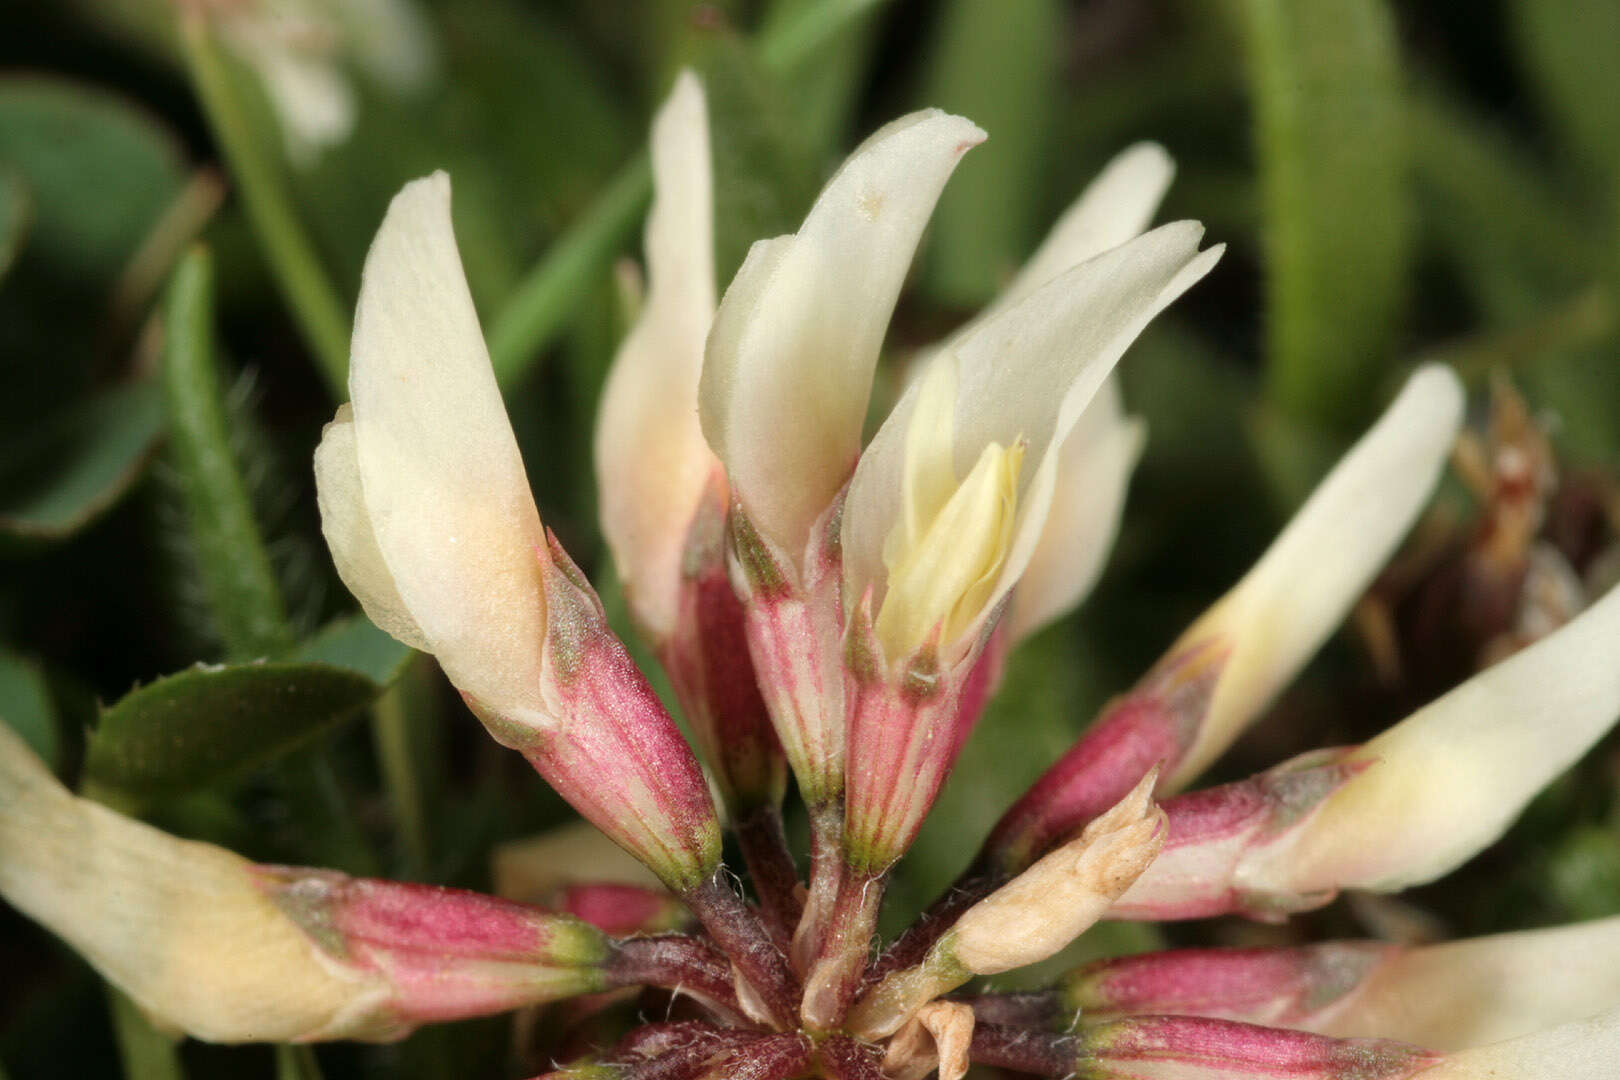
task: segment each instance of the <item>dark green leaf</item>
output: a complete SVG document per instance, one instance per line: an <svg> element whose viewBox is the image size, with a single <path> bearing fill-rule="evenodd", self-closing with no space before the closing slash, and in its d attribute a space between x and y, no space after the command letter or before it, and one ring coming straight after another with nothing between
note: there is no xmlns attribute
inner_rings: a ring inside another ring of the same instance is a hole
<svg viewBox="0 0 1620 1080"><path fill-rule="evenodd" d="M0 720L8 724L24 738L39 757L54 769L60 767L62 747L55 708L44 673L37 663L0 649Z"/></svg>
<svg viewBox="0 0 1620 1080"><path fill-rule="evenodd" d="M32 192L35 212L29 248L62 274L109 281L123 266L153 223L181 188L185 178L184 154L172 134L149 116L115 96L89 86L36 76L16 76L0 79L0 158L23 176Z"/></svg>
<svg viewBox="0 0 1620 1080"><path fill-rule="evenodd" d="M11 268L25 240L32 216L32 200L27 186L21 175L13 169L0 169L0 282Z"/></svg>
<svg viewBox="0 0 1620 1080"><path fill-rule="evenodd" d="M1598 263L1591 236L1584 234L1578 217L1570 212L1568 199L1506 133L1434 88L1414 94L1408 106L1414 173L1425 220L1482 314L1499 325L1513 325L1540 316L1548 304L1565 300L1593 278Z"/></svg>
<svg viewBox="0 0 1620 1080"><path fill-rule="evenodd" d="M1552 118L1588 162L1606 171L1610 184L1620 175L1620 110L1612 106L1620 99L1620 66L1615 63L1615 42L1620 40L1620 7L1609 0L1517 0L1509 6L1519 32L1514 37L1529 73Z"/></svg>
<svg viewBox="0 0 1620 1080"><path fill-rule="evenodd" d="M715 270L720 284L728 283L754 241L795 231L816 193L820 180L783 83L765 69L748 43L725 27L709 27L692 37L690 61L701 73L707 94L714 172L715 224Z"/></svg>
<svg viewBox="0 0 1620 1080"><path fill-rule="evenodd" d="M946 5L930 50L920 104L942 108L969 117L990 135L989 143L965 157L938 201L918 283L940 302L966 307L990 300L1032 247L1041 200L1029 196L1036 190L1051 142L1063 16L1062 5L1051 0L1020 0L990 5L976 0L955 0Z"/></svg>
<svg viewBox="0 0 1620 1080"><path fill-rule="evenodd" d="M1243 14L1262 192L1267 285L1268 393L1274 404L1297 420L1348 431L1364 420L1381 373L1393 358L1393 337L1403 298L1411 221L1395 27L1383 0L1243 0Z"/></svg>
<svg viewBox="0 0 1620 1080"><path fill-rule="evenodd" d="M291 642L286 611L229 438L223 398L213 348L211 264L207 253L199 247L187 255L175 271L166 301L163 381L174 470L186 507L196 564L216 627L230 657L243 660L280 652Z"/></svg>
<svg viewBox="0 0 1620 1080"><path fill-rule="evenodd" d="M279 1045L275 1048L276 1058L276 1080L322 1080L322 1073L313 1047L308 1045Z"/></svg>
<svg viewBox="0 0 1620 1080"><path fill-rule="evenodd" d="M185 1072L180 1060L176 1038L157 1030L137 1006L120 991L108 984L106 991L110 1002L125 1080L184 1080Z"/></svg>
<svg viewBox="0 0 1620 1080"><path fill-rule="evenodd" d="M369 678L380 687L391 684L402 672L412 654L411 649L377 627L362 613L334 620L295 650L289 658L293 661L324 664L344 669Z"/></svg>
<svg viewBox="0 0 1620 1080"><path fill-rule="evenodd" d="M293 660L197 667L165 677L132 692L103 713L88 745L87 776L97 784L139 797L176 793L236 774L290 751L374 700L403 664L409 652L360 617L341 621L318 635Z"/></svg>
<svg viewBox="0 0 1620 1080"><path fill-rule="evenodd" d="M161 434L162 414L158 387L150 380L105 390L26 430L0 451L0 540L26 545L59 540L77 532L117 502L138 478Z"/></svg>

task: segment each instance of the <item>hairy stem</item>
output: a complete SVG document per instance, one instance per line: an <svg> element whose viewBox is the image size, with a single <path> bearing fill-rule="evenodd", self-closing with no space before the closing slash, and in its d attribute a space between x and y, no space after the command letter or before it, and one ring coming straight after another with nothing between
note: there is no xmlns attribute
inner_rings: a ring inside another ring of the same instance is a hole
<svg viewBox="0 0 1620 1080"><path fill-rule="evenodd" d="M798 997L798 985L782 951L772 939L756 912L731 890L723 867L716 875L683 893L681 897L746 982L773 1023L782 1028L795 1027L794 1005Z"/></svg>
<svg viewBox="0 0 1620 1080"><path fill-rule="evenodd" d="M855 872L845 867L840 879L836 900L822 937L820 950L807 978L801 1017L810 1027L823 1030L834 1028L842 1021L862 982L875 933L877 917L886 886L886 874L867 875Z"/></svg>
<svg viewBox="0 0 1620 1080"><path fill-rule="evenodd" d="M1065 1077L1074 1074L1076 1065L1077 1043L1075 1037L1003 1025L980 1023L975 1026L970 1046L970 1058L974 1063L1042 1076Z"/></svg>
<svg viewBox="0 0 1620 1080"><path fill-rule="evenodd" d="M803 903L799 895L800 881L786 838L780 808L774 804L761 804L738 815L732 825L752 882L759 895L763 916L768 928L781 947L786 947L803 914Z"/></svg>
<svg viewBox="0 0 1620 1080"><path fill-rule="evenodd" d="M976 1023L1011 1027L1050 1030L1065 1028L1071 1018L1057 989L1037 991L960 996L953 999L972 1007Z"/></svg>
<svg viewBox="0 0 1620 1080"><path fill-rule="evenodd" d="M630 939L619 943L608 969L609 980L616 986L644 985L664 988L695 998L728 1023L743 1022L746 1018L737 996L729 960L711 943L689 935L672 934Z"/></svg>

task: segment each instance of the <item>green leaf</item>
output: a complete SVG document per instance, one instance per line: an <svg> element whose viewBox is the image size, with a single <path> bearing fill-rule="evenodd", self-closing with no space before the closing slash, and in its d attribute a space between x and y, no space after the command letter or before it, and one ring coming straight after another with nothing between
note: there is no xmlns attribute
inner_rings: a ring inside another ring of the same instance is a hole
<svg viewBox="0 0 1620 1080"><path fill-rule="evenodd" d="M762 65L749 43L725 27L706 27L691 36L688 60L702 75L707 96L713 164L715 211L715 271L720 285L730 281L754 241L795 231L817 193L820 179L784 85Z"/></svg>
<svg viewBox="0 0 1620 1080"><path fill-rule="evenodd" d="M644 150L634 155L520 281L489 326L488 337L494 371L504 387L518 381L537 357L568 325L575 300L594 282L604 279L608 264L629 239L651 195L650 161ZM773 25L771 35L757 44L766 69L775 72L791 71L814 56L855 21L864 16L879 0L845 0L819 5L804 16Z"/></svg>
<svg viewBox="0 0 1620 1080"><path fill-rule="evenodd" d="M148 380L104 390L40 422L0 452L5 471L0 474L0 545L28 547L72 536L110 508L131 488L150 458L162 430L161 404L157 384Z"/></svg>
<svg viewBox="0 0 1620 1080"><path fill-rule="evenodd" d="M9 168L0 169L0 281L2 281L14 263L24 243L33 216L32 199L26 183L19 173Z"/></svg>
<svg viewBox="0 0 1620 1080"><path fill-rule="evenodd" d="M1411 223L1395 26L1383 0L1241 0L1263 204L1267 291L1267 392L1272 401L1292 418L1343 432L1359 425L1371 408L1370 394L1393 355L1393 336L1403 299Z"/></svg>
<svg viewBox="0 0 1620 1080"><path fill-rule="evenodd" d="M44 672L37 663L0 649L0 720L10 725L53 770L61 766L62 749L56 711Z"/></svg>
<svg viewBox="0 0 1620 1080"><path fill-rule="evenodd" d="M200 665L138 688L104 711L87 745L86 776L97 785L139 798L177 793L234 775L290 752L374 700L401 669L410 652L358 615L329 626L288 660L212 666Z"/></svg>
<svg viewBox="0 0 1620 1080"><path fill-rule="evenodd" d="M345 399L350 329L349 309L321 261L292 202L284 174L264 126L255 124L243 71L225 55L203 14L186 10L181 20L181 37L189 73L212 130L221 147L267 263L332 395Z"/></svg>
<svg viewBox="0 0 1620 1080"><path fill-rule="evenodd" d="M1017 0L989 5L978 0L955 0L946 5L929 50L921 103L968 116L991 136L988 145L967 155L944 190L933 218L919 284L939 302L966 307L977 306L991 299L1032 247L1042 201L1029 195L1037 190L1050 145L1054 106L1058 98L1058 59L1064 21L1062 5L1051 0Z"/></svg>
<svg viewBox="0 0 1620 1080"><path fill-rule="evenodd" d="M366 677L380 687L387 686L400 676L412 655L412 650L376 626L364 615L359 613L334 620L297 648L289 658L294 661L323 664L347 670Z"/></svg>
<svg viewBox="0 0 1620 1080"><path fill-rule="evenodd" d="M184 258L173 275L166 302L163 383L174 469L187 510L196 563L216 626L230 657L243 660L280 652L291 643L286 611L228 435L224 403L213 348L211 263L205 250L196 247Z"/></svg>
<svg viewBox="0 0 1620 1080"><path fill-rule="evenodd" d="M1432 229L1446 257L1484 316L1499 325L1518 323L1541 316L1546 305L1565 300L1593 278L1599 261L1591 239L1569 207L1569 198L1510 139L1506 131L1473 114L1435 87L1416 92L1407 106L1414 175L1426 225Z"/></svg>
<svg viewBox="0 0 1620 1080"><path fill-rule="evenodd" d="M106 989L113 1015L114 1024L125 1080L184 1080L185 1074L179 1055L177 1039L158 1030L133 1002L117 989L108 984Z"/></svg>
<svg viewBox="0 0 1620 1080"><path fill-rule="evenodd" d="M284 1044L275 1046L276 1066L276 1080L322 1080L322 1073L313 1047L309 1045L289 1045Z"/></svg>
<svg viewBox="0 0 1620 1080"><path fill-rule="evenodd" d="M1620 38L1620 7L1608 0L1516 0L1510 6L1511 22L1518 24L1514 42L1549 115L1588 162L1606 171L1609 182L1620 176L1620 110L1612 106L1620 99L1620 67L1615 64L1614 45Z"/></svg>
<svg viewBox="0 0 1620 1080"><path fill-rule="evenodd" d="M186 172L181 145L164 126L117 96L81 84L37 76L0 77L0 157L26 181L33 197L34 217L29 250L70 280L91 279L109 282L125 264L151 226L182 187Z"/></svg>

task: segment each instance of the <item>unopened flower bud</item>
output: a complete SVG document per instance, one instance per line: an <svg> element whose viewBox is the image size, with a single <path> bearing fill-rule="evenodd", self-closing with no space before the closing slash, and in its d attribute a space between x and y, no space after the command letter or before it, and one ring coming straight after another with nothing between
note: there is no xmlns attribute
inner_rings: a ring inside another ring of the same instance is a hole
<svg viewBox="0 0 1620 1080"><path fill-rule="evenodd" d="M924 1003L959 986L974 975L992 975L1038 962L1058 952L1096 922L1153 860L1164 840L1164 815L1150 798L1157 774L1150 772L1119 804L1088 826L1081 836L1048 855L1018 877L969 909L930 951L919 966L890 974L859 1001L849 1016L853 1031L870 1036L891 1035Z"/></svg>
<svg viewBox="0 0 1620 1080"><path fill-rule="evenodd" d="M1229 1080L1233 1077L1262 1076L1270 1080L1406 1080L1424 1073L1439 1057L1423 1048L1383 1039L1336 1039L1305 1032L1187 1016L1149 1016L1111 1021L1086 1030L1078 1039L1077 1074L1091 1080L1131 1080L1150 1075L1156 1080Z"/></svg>
<svg viewBox="0 0 1620 1080"><path fill-rule="evenodd" d="M1374 942L1331 942L1300 947L1183 949L1107 959L1088 964L1063 978L1056 1016L1065 1024L1076 1015L1089 1023L1142 1014L1191 1015L1318 1031L1324 1019L1338 1014L1340 1005L1401 951L1397 946Z"/></svg>
<svg viewBox="0 0 1620 1080"><path fill-rule="evenodd" d="M485 1014L600 988L609 944L600 933L578 920L460 891L355 880L330 872L256 866L219 847L178 839L66 791L4 723L0 728L0 895L63 938L147 1013L197 1038L217 1042L399 1039L420 1023Z"/></svg>

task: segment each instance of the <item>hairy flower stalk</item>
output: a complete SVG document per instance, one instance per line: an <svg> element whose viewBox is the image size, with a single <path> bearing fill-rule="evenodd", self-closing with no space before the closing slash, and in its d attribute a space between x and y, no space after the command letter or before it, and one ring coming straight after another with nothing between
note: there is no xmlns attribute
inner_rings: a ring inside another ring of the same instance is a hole
<svg viewBox="0 0 1620 1080"><path fill-rule="evenodd" d="M581 1080L960 1080L972 1066L1095 1080L1609 1080L1620 1048L1620 923L1614 921L1414 948L1355 941L1272 949L1174 951L1090 964L1043 990L998 995L968 984L1050 958L1099 920L1237 914L1278 921L1349 888L1388 892L1435 879L1477 854L1620 717L1620 590L1361 746L1316 751L1234 784L1185 791L1316 652L1400 541L1434 487L1464 411L1460 385L1445 367L1423 366L1262 557L1000 820L957 888L880 955L874 933L891 867L904 856L1020 640L1082 599L1104 562L1143 432L1124 410L1113 369L1143 326L1216 265L1194 221L1146 230L1173 171L1160 147L1129 148L1083 194L999 300L917 360L911 380L868 444L861 437L886 326L932 207L958 160L985 135L965 119L927 110L882 127L831 177L797 233L758 242L717 304L707 106L695 76L683 75L654 123L647 304L614 363L596 436L604 531L635 620L669 674L752 875L753 899L733 888L709 777L611 627L590 581L540 521L456 252L443 173L410 183L392 202L367 259L355 320L350 392L314 454L322 527L340 575L375 623L436 660L494 739L517 751L596 828L615 858L581 854L577 830L498 852L495 896L251 863L219 848L174 838L74 795L0 725L0 895L59 935L163 1023L210 1041L395 1039L417 1025L569 998L574 1039L548 1076ZM810 875L801 881L780 820L789 769L811 817Z"/></svg>

